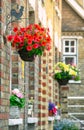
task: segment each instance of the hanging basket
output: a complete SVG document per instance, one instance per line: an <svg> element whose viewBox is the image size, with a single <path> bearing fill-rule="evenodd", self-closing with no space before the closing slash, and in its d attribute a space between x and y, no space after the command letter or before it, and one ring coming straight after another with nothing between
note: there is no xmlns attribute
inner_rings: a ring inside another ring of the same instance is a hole
<svg viewBox="0 0 84 130"><path fill-rule="evenodd" d="M9 113L10 119L16 119L20 118L20 108L17 106L11 106L10 108L10 112Z"/></svg>
<svg viewBox="0 0 84 130"><path fill-rule="evenodd" d="M35 55L31 56L28 55L28 51L22 49L18 51L18 53L20 56L20 57L23 61L27 61L31 62L34 61L35 57Z"/></svg>
<svg viewBox="0 0 84 130"><path fill-rule="evenodd" d="M67 85L69 80L67 79L57 79L57 81L59 84L60 85Z"/></svg>

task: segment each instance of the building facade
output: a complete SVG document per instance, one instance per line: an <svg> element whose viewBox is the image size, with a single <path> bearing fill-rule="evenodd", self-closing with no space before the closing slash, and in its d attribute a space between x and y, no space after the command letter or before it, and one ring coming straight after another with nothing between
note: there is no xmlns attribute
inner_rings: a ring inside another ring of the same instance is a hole
<svg viewBox="0 0 84 130"><path fill-rule="evenodd" d="M59 102L59 89L58 84L54 81L52 76L53 68L54 63L60 60L61 56L61 9L62 1L46 0L38 0L40 1L34 0L11 0L5 1L7 0L1 0L0 3L0 40L0 55L0 87L0 130L14 130L12 129L20 130L35 129L42 130L53 129L53 121L49 119L48 112L48 102L51 101L55 103L57 105ZM8 34L10 34L14 26L20 26L25 27L32 23L36 23L42 25L40 26L48 27L50 31L50 35L52 40L51 48L50 52L45 51L41 57L36 57L35 61L30 63L31 62L26 62L22 61L18 54L16 50L10 46L10 43L8 43L6 38ZM18 89L25 93L26 104L24 109L21 110L21 115L20 119L10 119L9 113L10 111L10 104L9 100L11 92L10 91L15 88L19 88ZM32 113L29 112L28 104L32 101L33 104ZM11 11L15 11L12 14Z"/></svg>
<svg viewBox="0 0 84 130"><path fill-rule="evenodd" d="M83 119L84 110L84 106L83 102L84 102L83 92L84 78L83 73L84 67L83 69L84 63L84 57L83 53L84 49L83 50L84 38L84 5L83 0L79 0L73 1L75 0L67 1L69 0L66 0L62 1L62 44L63 56L63 60L65 63L76 64L80 71L80 80L82 81L78 82L70 81L68 95L68 101L67 105L68 109L67 111L70 116L73 116L79 119Z"/></svg>

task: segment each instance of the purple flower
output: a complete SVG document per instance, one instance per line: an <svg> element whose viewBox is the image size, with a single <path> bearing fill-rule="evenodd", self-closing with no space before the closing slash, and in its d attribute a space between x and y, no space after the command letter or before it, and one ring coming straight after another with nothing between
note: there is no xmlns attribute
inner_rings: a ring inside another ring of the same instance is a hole
<svg viewBox="0 0 84 130"><path fill-rule="evenodd" d="M48 110L53 110L51 109L55 108L55 104L50 102L49 103Z"/></svg>

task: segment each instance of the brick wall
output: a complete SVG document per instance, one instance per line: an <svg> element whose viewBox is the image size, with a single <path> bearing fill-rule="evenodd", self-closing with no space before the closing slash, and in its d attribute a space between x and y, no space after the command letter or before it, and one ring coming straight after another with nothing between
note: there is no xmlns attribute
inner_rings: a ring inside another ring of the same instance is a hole
<svg viewBox="0 0 84 130"><path fill-rule="evenodd" d="M10 83L10 75L9 77L10 73L10 69L9 71L10 65L10 49L8 45L4 44L3 37L4 30L4 26L6 21L5 20L5 14L4 9L5 11L6 7L5 5L9 3L5 3L8 1L5 1L1 0L0 3L1 14L0 15L0 130L8 130L8 126L9 110L9 95L10 87L9 89Z"/></svg>
<svg viewBox="0 0 84 130"><path fill-rule="evenodd" d="M39 117L38 128L40 130L47 129L47 125L48 121L47 123L48 118L47 120L48 116L48 97L47 99L48 95L47 96L48 92L48 86L47 82L48 84L47 80L46 67L47 62L46 61L46 51L43 55L43 57L41 59L39 67L40 69L39 78L39 82L38 97L38 119Z"/></svg>
<svg viewBox="0 0 84 130"><path fill-rule="evenodd" d="M38 125L39 125L38 129L41 130L47 130L50 126L50 129L53 129L53 123L49 124L48 123L48 102L49 100L54 101L56 102L57 98L55 94L57 91L57 90L55 87L56 83L53 87L53 79L51 75L51 74L53 70L53 55L55 55L53 49L54 51L54 45L52 40L52 48L50 52L48 53L45 51L42 57L38 58L37 56L36 59L33 63L29 63L28 70L27 69L25 77L27 79L28 77L28 86L25 87L27 87L29 86L30 91L29 95L30 97L33 96L38 106L35 103L35 108L34 112L36 117L38 113L39 120ZM0 117L0 130L8 130L8 122L9 116L8 118L9 112L9 106L10 84L11 82L11 88L19 88L24 91L24 84L23 84L25 79L21 77L22 69L22 65L21 67L22 62L19 56L16 51L11 48L11 51L8 49L10 49L8 44L8 46L3 44L3 40L1 40L0 51L0 67L1 72L0 77L1 82L0 91L0 112L1 110ZM31 10L30 13L30 19L29 23L34 23L35 18L34 14L35 12ZM3 4L2 0L1 3L2 8L4 7L6 14L6 8L7 4L9 7L10 0L7 1L5 0ZM51 11L50 10L50 14L48 13L47 19L47 23L48 25L48 20L51 19L51 23L53 24L53 19ZM3 23L7 24L4 21L4 19L6 15L5 13L3 19L1 14L1 28L3 27ZM12 0L12 2L16 2L17 1L20 5L20 1L22 6L26 0L24 1L24 2L20 0ZM10 59L12 60L11 67L12 76L10 80ZM48 1L50 2L49 6L51 7L52 7L52 12L53 10L52 1ZM26 99L28 98L28 94L26 90L26 96L25 94ZM22 24L25 25L25 20L22 20ZM12 26L12 28L15 24L18 25L18 23L13 23ZM24 129L22 124L19 128ZM49 7L47 8L47 12L49 12ZM9 128L11 129L15 129L16 125L15 127ZM11 57L10 55L9 51L10 52L11 52ZM24 17L26 16L24 13ZM23 114L21 116L22 118L23 116ZM24 112L23 111L22 109L22 113ZM53 31L52 29L51 31ZM48 73L47 71L48 69ZM25 11L26 13L26 10ZM55 92L54 91L55 89ZM26 115L27 117L27 114Z"/></svg>
<svg viewBox="0 0 84 130"><path fill-rule="evenodd" d="M83 47L84 41L84 36L83 39L79 39L78 50L78 57L79 61L78 65L79 63L80 75L81 79L83 86L84 84L84 74L83 76L84 70L84 52L83 54L84 50L84 45Z"/></svg>
<svg viewBox="0 0 84 130"><path fill-rule="evenodd" d="M5 32L3 32L8 21L7 17L6 17L9 13L10 15L10 10L11 4L10 0L6 1L6 0L4 1L0 1L0 7L2 11L1 12L0 23L1 21L0 31L1 29L0 34L0 40L1 38L0 43L0 82L1 80L0 85L0 113L1 111L0 116L0 128L1 128L0 130L8 130L9 125L8 121L9 117L9 103L10 89L16 88L16 87L21 89L24 93L24 86L23 88L24 84L23 83L24 79L22 82L21 71L19 70L22 70L21 64L21 60L18 56L17 52L12 49L12 47L10 50L10 47L8 43L6 44L4 40L3 42L3 37L2 37L4 33ZM6 35L10 33L8 30L8 28L6 28L7 30L7 34L4 35ZM16 1L18 2L19 2L21 1ZM14 2L15 2L15 1L11 1ZM10 74L11 71L11 76ZM22 126L21 129L23 128ZM2 14L3 12L3 16ZM14 23L13 25L15 25ZM10 129L12 129L11 127ZM14 127L13 129L15 129ZM28 93L27 94L28 96Z"/></svg>
<svg viewBox="0 0 84 130"><path fill-rule="evenodd" d="M57 104L59 101L59 90L58 85L53 79L52 74L53 70L53 66L56 60L56 63L58 58L58 62L60 58L59 49L57 49L57 53L56 51L55 48L54 37L54 33L57 32L58 34L59 40L61 37L60 38L61 34L60 28L61 30L60 18L58 18L58 13L56 13L55 8L55 3L52 1L48 1L50 0L46 1L45 0L44 7L45 8L47 15L46 13L47 20L46 18L47 26L49 26L50 30L50 32L52 40L51 46L51 50L48 52L45 51L44 55L43 53L43 57L41 57L41 61L40 66L41 69L39 77L40 77L39 84L40 84L39 89L39 130L45 130L47 129L52 130L53 128L53 124L52 120L50 123L48 120L48 102L51 101ZM59 5L61 8L61 1L59 2L60 5ZM55 56L55 51L56 53L56 54ZM50 23L50 27L49 25ZM50 9L52 10L49 10Z"/></svg>

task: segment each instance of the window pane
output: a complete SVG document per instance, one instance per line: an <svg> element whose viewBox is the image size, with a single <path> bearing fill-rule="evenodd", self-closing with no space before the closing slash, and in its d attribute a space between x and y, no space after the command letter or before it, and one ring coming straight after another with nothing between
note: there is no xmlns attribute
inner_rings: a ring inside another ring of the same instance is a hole
<svg viewBox="0 0 84 130"><path fill-rule="evenodd" d="M69 48L65 48L65 52L69 52Z"/></svg>
<svg viewBox="0 0 84 130"><path fill-rule="evenodd" d="M65 41L65 46L69 46L69 41Z"/></svg>
<svg viewBox="0 0 84 130"><path fill-rule="evenodd" d="M74 47L72 47L71 50L71 52L74 52Z"/></svg>
<svg viewBox="0 0 84 130"><path fill-rule="evenodd" d="M71 46L74 46L74 41L71 41Z"/></svg>
<svg viewBox="0 0 84 130"><path fill-rule="evenodd" d="M74 64L74 58L72 57L66 57L65 59L65 63L68 64Z"/></svg>

